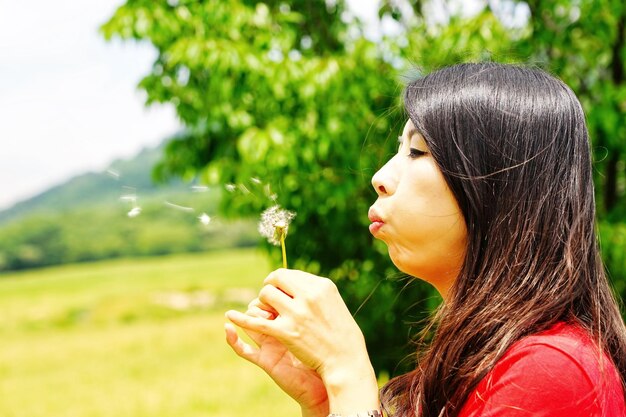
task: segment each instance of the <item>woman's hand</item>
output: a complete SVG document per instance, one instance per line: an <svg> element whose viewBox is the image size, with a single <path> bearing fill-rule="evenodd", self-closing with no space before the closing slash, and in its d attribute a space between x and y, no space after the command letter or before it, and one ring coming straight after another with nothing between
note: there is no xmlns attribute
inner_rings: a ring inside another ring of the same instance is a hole
<svg viewBox="0 0 626 417"><path fill-rule="evenodd" d="M329 414L328 399L326 390L320 377L316 372L304 365L288 351L286 347L273 337L249 330L244 329L245 333L252 339L257 346L256 348L246 343L240 338L232 324L226 323L225 328L227 342L237 355L260 367L276 382L278 386L301 405L303 416L318 417L324 417ZM268 306L264 305L256 298L249 304L247 314L254 317L262 317L268 319L273 319L276 313Z"/></svg>
<svg viewBox="0 0 626 417"><path fill-rule="evenodd" d="M268 276L258 298L259 304L272 313L270 317L264 317L232 311L227 312L227 317L236 325L250 332L270 337L280 344L307 368L315 372L321 378L329 398L330 411L347 414L359 411L378 408L378 389L375 375L370 363L362 333L340 296L335 285L330 280L299 271L279 269Z"/></svg>

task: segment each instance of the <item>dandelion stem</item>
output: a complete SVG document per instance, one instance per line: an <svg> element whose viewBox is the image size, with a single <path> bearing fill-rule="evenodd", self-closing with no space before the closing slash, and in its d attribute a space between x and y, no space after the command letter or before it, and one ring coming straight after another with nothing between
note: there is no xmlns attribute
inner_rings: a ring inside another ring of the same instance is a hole
<svg viewBox="0 0 626 417"><path fill-rule="evenodd" d="M295 217L295 213L282 209L277 204L263 211L261 215L261 219L259 223L259 231L262 236L266 237L269 243L278 246L280 245L282 250L283 268L287 269L287 259L285 241L288 231L288 227L291 220Z"/></svg>
<svg viewBox="0 0 626 417"><path fill-rule="evenodd" d="M286 252L285 239L285 235L284 231L281 235L280 240L282 252L283 268L287 269L287 259Z"/></svg>

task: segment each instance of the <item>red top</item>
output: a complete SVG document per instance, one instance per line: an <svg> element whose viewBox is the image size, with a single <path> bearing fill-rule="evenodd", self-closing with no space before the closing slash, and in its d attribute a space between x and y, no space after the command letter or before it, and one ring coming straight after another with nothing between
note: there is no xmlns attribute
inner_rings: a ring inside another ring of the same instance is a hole
<svg viewBox="0 0 626 417"><path fill-rule="evenodd" d="M563 323L559 323L547 331L526 337L513 344L469 396L458 417L626 417L624 394L618 372L606 355L602 355L602 361L594 343L584 330L576 326Z"/></svg>

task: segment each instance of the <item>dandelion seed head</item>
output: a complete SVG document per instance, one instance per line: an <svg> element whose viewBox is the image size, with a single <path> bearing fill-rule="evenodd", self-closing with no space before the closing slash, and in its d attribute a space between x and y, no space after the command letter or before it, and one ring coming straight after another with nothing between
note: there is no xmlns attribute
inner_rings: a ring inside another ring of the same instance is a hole
<svg viewBox="0 0 626 417"><path fill-rule="evenodd" d="M134 207L127 213L128 217L133 218L138 216L141 212L141 208L139 207Z"/></svg>
<svg viewBox="0 0 626 417"><path fill-rule="evenodd" d="M259 233L268 240L268 242L279 247L280 243L281 235L287 236L288 231L288 227L293 218L296 216L296 213L283 209L279 205L275 205L262 212L258 228Z"/></svg>

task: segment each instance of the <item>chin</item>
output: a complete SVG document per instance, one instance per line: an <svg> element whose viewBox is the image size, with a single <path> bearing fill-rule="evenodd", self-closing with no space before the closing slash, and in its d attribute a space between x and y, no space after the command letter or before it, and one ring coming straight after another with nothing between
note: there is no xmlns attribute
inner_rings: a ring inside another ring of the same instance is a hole
<svg viewBox="0 0 626 417"><path fill-rule="evenodd" d="M405 262L401 262L400 260L396 260L394 257L390 256L391 260L396 267L399 271L411 276L411 277L416 278L423 281L430 282L430 280L424 278L424 273L420 268L416 268L415 265L409 265Z"/></svg>
<svg viewBox="0 0 626 417"><path fill-rule="evenodd" d="M414 260L410 255L405 252L403 256L398 256L398 251L389 248L389 256L392 262L400 271L409 275L423 280L428 281L427 279L421 278L424 274L423 268L421 268L413 262L408 262L408 260Z"/></svg>
<svg viewBox="0 0 626 417"><path fill-rule="evenodd" d="M446 274L441 272L434 271L430 268L413 263L401 262L403 261L390 255L390 257L395 266L402 272L414 278L425 282L433 286L440 292L440 287L443 285L442 280Z"/></svg>

